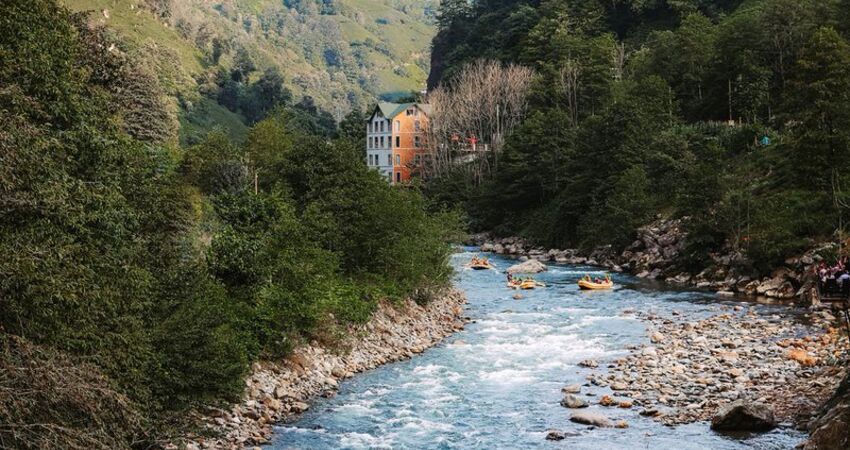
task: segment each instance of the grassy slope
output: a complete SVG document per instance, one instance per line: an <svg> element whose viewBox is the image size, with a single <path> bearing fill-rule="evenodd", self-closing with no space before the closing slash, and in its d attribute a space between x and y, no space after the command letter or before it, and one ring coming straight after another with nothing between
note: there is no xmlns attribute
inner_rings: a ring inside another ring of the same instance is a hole
<svg viewBox="0 0 850 450"><path fill-rule="evenodd" d="M211 65L207 52L197 46L192 36L184 37L174 26L178 20L189 21L194 31L203 26L232 45L245 47L255 60L259 68L276 67L284 74L285 82L296 97L311 95L320 107L332 112L345 112L351 105L365 106L377 97L391 98L424 88L428 70L430 43L434 33L433 25L425 22L422 16L414 17L392 7L394 0L339 0L337 15L312 15L313 23L283 27L289 35L285 37L263 31L259 22L285 10L282 0L175 0L172 5L172 18L168 21L157 18L140 4L140 0L59 0L75 11L92 11L92 20L116 30L134 50L139 51L155 65L181 123L181 140L185 143L213 128L223 129L237 141L245 135L244 118L199 95L199 80L210 77L218 68ZM327 46L341 47L349 59L344 68L328 67L320 51ZM222 56L220 66L227 69L232 65L233 53ZM231 10L230 18L213 7L225 3ZM253 19L254 24L249 32L239 18ZM353 56L355 44L361 53L359 60ZM191 110L178 106L193 105ZM353 94L353 104L347 103Z"/></svg>
<svg viewBox="0 0 850 450"><path fill-rule="evenodd" d="M343 48L368 39L382 44L390 51L388 55L370 48L365 50L366 71L378 80L374 86L368 85L364 93L356 79L349 79L337 86L331 81L335 74L330 73L320 55L307 56L301 39L282 40L261 31L246 32L241 23L232 18L225 17L213 8L215 4L228 2L211 2L204 0L181 0L173 2L174 17L190 17L196 23L203 23L217 34L247 47L261 67L275 66L280 68L295 95L312 95L322 107L332 109L339 98L345 98L347 91L359 92L361 103L368 103L373 98L386 93L423 89L427 74L430 42L434 33L434 26L391 7L391 0L340 0L338 15L320 16L320 20L334 21L339 28ZM175 53L182 68L188 76L196 76L207 71L204 54L172 27L136 5L139 0L61 0L74 10L92 10L97 21L109 25L137 45L154 44L167 47ZM280 10L282 0L230 0L238 13L244 16L263 17L269 11ZM315 39L323 30L299 29L304 41ZM109 20L100 13L105 9L109 11ZM222 65L230 64L225 56ZM184 80L186 87L190 85L192 81Z"/></svg>

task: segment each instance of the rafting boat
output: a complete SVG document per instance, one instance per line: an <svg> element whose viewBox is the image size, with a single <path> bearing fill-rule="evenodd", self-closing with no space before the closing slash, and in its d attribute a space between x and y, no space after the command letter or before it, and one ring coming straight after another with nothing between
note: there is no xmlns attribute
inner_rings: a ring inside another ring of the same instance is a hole
<svg viewBox="0 0 850 450"><path fill-rule="evenodd" d="M524 281L515 280L507 283L507 287L514 289L531 290L540 287L545 287L545 284L534 280L531 279L527 280L522 280Z"/></svg>
<svg viewBox="0 0 850 450"><path fill-rule="evenodd" d="M609 280L599 283L594 282L582 279L578 282L578 286L583 290L603 290L612 289L614 284Z"/></svg>

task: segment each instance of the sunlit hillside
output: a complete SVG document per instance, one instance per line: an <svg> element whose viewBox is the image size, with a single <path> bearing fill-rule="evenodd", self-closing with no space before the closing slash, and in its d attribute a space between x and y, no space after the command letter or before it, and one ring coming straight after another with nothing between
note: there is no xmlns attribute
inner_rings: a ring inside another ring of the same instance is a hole
<svg viewBox="0 0 850 450"><path fill-rule="evenodd" d="M437 1L396 0L63 0L72 10L91 11L90 21L107 26L118 34L133 50L156 66L162 83L180 105L184 130L199 129L218 123L236 134L240 133L242 118L208 100L217 74L232 67L240 50L248 55L257 69L249 76L254 81L269 67L278 69L296 101L305 95L313 97L317 106L338 117L344 115L354 106L365 106L377 97L392 98L423 89L429 68L429 49L434 30L433 22Z"/></svg>

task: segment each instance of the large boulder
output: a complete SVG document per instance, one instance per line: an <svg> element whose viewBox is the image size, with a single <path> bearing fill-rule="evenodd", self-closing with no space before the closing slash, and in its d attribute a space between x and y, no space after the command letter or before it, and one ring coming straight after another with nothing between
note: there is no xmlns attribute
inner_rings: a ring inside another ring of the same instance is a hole
<svg viewBox="0 0 850 450"><path fill-rule="evenodd" d="M718 431L769 431L777 426L774 411L770 406L759 403L743 400L738 400L721 408L714 417L711 424L711 429Z"/></svg>
<svg viewBox="0 0 850 450"><path fill-rule="evenodd" d="M584 408L589 406L588 402L572 394L567 394L560 402L561 406L573 409Z"/></svg>
<svg viewBox="0 0 850 450"><path fill-rule="evenodd" d="M611 423L605 416L598 414L587 412L578 412L571 415L570 421L577 423L582 424L600 427L611 427Z"/></svg>
<svg viewBox="0 0 850 450"><path fill-rule="evenodd" d="M538 273L543 272L548 270L547 266L541 262L537 260L533 259L529 259L529 260L513 266L507 269L507 273L514 274L519 274Z"/></svg>

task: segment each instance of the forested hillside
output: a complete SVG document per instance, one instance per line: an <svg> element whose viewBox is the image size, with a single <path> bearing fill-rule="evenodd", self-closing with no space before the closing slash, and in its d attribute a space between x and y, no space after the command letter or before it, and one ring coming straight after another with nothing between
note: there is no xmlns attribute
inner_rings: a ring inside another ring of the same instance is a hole
<svg viewBox="0 0 850 450"><path fill-rule="evenodd" d="M518 234L557 248L611 244L620 249L633 242L635 228L658 217L685 217L690 244L682 266L699 271L712 252L734 252L742 271L764 270L817 241L846 237L850 182L850 1L778 0L716 1L701 0L605 1L550 0L534 1L488 0L446 0L439 14L439 31L434 42L430 84L450 86L467 63L481 57L530 66L536 73L523 123L509 137L495 168L481 183L462 174L442 177L430 184L430 194L449 203L464 203L476 228L505 235Z"/></svg>
<svg viewBox="0 0 850 450"><path fill-rule="evenodd" d="M363 109L377 97L392 98L423 90L428 70L430 41L437 1L389 0L220 0L61 0L75 11L90 11L89 24L107 27L117 43L109 51L124 53L157 77L169 102L169 113L175 119L179 117L182 143L195 142L210 128L220 127L235 139L244 138L246 128L262 118L280 102L296 104L306 97L306 109L318 108L328 113L331 119L339 120L355 108Z"/></svg>
<svg viewBox="0 0 850 450"><path fill-rule="evenodd" d="M345 132L362 132L362 126L343 128L335 140L309 126L319 120L305 106L274 110L248 130L245 142L237 146L223 132L212 132L192 146L180 149L163 138L171 132L167 102L159 94L156 73L113 48L109 32L49 0L13 0L0 3L0 202L0 400L0 447L20 449L92 449L147 448L187 432L187 410L200 405L213 405L239 397L252 360L280 357L305 340L331 343L345 334L348 324L366 321L379 301L412 298L423 303L449 280L449 242L458 228L458 219L450 213L427 214L423 197L414 190L395 190L363 164L360 141Z"/></svg>

